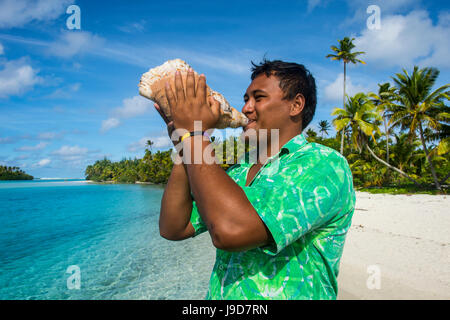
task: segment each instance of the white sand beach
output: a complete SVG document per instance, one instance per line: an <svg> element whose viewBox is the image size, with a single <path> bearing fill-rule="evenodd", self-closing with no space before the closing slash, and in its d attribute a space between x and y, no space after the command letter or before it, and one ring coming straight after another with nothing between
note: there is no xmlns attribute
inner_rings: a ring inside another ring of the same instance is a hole
<svg viewBox="0 0 450 320"><path fill-rule="evenodd" d="M402 195L372 194L364 192L356 192L356 207L351 228L348 233L340 266L340 272L338 278L338 299L450 299L450 197L439 195ZM203 234L198 237L176 244L190 251L189 261L179 261L180 265L189 266L188 277L202 277L202 286L192 298L203 299L206 292L210 273L214 263L215 251L208 234ZM178 271L167 268L166 279L177 277ZM379 271L379 283L372 281L376 275L373 271ZM168 246L174 246L166 240Z"/></svg>
<svg viewBox="0 0 450 320"><path fill-rule="evenodd" d="M403 195L371 194L363 192L357 192L356 210L354 214L352 226L347 236L338 279L339 290L338 299L450 299L450 197L442 195ZM379 271L379 283L374 278Z"/></svg>

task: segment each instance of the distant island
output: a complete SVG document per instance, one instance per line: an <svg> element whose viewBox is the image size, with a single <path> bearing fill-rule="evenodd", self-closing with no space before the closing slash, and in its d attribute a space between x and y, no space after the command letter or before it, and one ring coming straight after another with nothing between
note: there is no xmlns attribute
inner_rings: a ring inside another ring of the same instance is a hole
<svg viewBox="0 0 450 320"><path fill-rule="evenodd" d="M93 165L88 165L85 171L85 179L96 182L113 183L132 183L155 184L166 184L169 178L173 165L171 154L172 150L151 152L153 142L149 139L146 144L145 155L140 159L123 159L117 162L113 162L106 158L96 161ZM212 137L217 156L223 158L223 164L219 165L225 170L230 167L230 163L237 163L237 158L238 154L243 152L244 148L238 137L230 136L227 140L221 141ZM232 145L233 152L226 153L227 144ZM248 145L245 151L249 150Z"/></svg>
<svg viewBox="0 0 450 320"><path fill-rule="evenodd" d="M153 143L150 139L147 143L148 148L145 151L145 156L141 159L123 159L118 162L112 162L106 158L97 161L92 165L88 165L85 171L85 179L97 182L131 183L142 182L147 182L156 184L167 183L173 164L171 158L171 151L158 151L154 154L150 150Z"/></svg>
<svg viewBox="0 0 450 320"><path fill-rule="evenodd" d="M0 166L0 180L32 180L35 178L34 177L28 174L27 174L18 167L2 166Z"/></svg>

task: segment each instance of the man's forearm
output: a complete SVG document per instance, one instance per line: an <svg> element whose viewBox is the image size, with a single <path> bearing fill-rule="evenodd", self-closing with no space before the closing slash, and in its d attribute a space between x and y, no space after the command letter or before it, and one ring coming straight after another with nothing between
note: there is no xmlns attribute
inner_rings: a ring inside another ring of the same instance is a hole
<svg viewBox="0 0 450 320"><path fill-rule="evenodd" d="M163 237L175 239L182 233L184 232L189 223L192 209L192 200L187 173L183 164L174 164L173 168L166 187L164 193L161 203L161 210L159 223L160 233Z"/></svg>
<svg viewBox="0 0 450 320"><path fill-rule="evenodd" d="M257 226L261 227L262 222L255 210L247 198L244 192L228 175L217 163L209 164L188 164L193 162L194 147L201 149L203 153L210 142L203 141L201 136L196 136L189 139L183 148L190 148L191 152L190 155L185 152L185 162L190 186L193 195L196 201L199 212L209 231L214 241L214 236L221 237L225 234L238 242L243 235L251 232L253 227L260 230ZM263 239L261 246L268 239L260 234L255 236ZM251 237L245 238L251 242L253 241ZM265 233L265 227L261 228ZM222 239L215 239L221 242Z"/></svg>

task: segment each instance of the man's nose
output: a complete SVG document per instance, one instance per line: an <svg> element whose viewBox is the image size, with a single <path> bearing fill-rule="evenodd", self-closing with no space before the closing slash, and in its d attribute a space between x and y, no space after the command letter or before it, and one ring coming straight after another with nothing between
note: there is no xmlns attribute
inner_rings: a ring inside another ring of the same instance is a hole
<svg viewBox="0 0 450 320"><path fill-rule="evenodd" d="M242 113L247 114L252 113L254 110L254 106L252 102L251 103L251 99L249 99L244 105L242 109Z"/></svg>

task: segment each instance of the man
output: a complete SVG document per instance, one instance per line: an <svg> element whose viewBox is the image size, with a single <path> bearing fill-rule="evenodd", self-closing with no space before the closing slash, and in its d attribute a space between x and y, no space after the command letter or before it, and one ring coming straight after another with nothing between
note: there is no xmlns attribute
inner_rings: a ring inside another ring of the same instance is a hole
<svg viewBox="0 0 450 320"><path fill-rule="evenodd" d="M163 195L160 219L160 235L171 240L182 240L208 231L217 250L216 262L211 276L207 299L335 299L337 295L337 274L346 234L351 224L355 200L351 173L345 158L335 151L322 145L307 142L301 133L313 118L316 105L316 90L314 78L304 66L299 64L265 60L261 65L253 65L252 81L244 96L245 104L242 111L250 120L244 131L252 130L259 140L263 130L279 129L279 148L273 152L272 147L267 147L268 159L258 158L255 164L245 161L233 166L226 173L218 164L192 164L195 147L203 153L209 146L209 140L200 135L186 135L183 140L183 164L175 164ZM166 85L166 92L172 112L174 128L194 131L194 120L202 121L202 131L213 128L219 117L219 103L213 99L206 97L205 75L200 76L196 88L193 72L189 71L185 92L180 73L175 76L176 89Z"/></svg>

